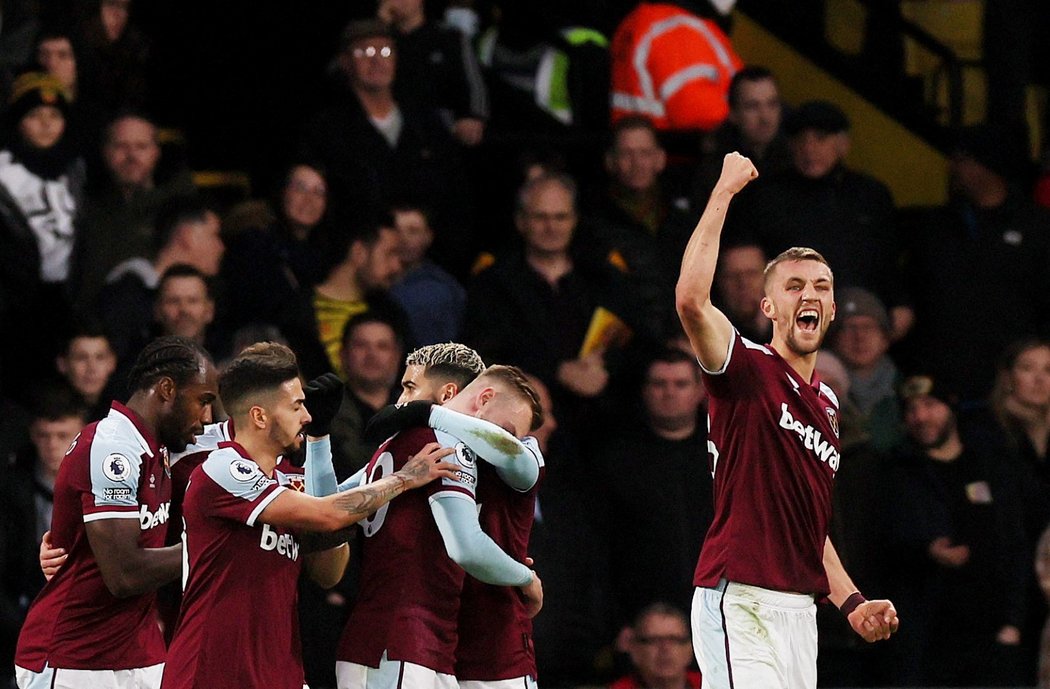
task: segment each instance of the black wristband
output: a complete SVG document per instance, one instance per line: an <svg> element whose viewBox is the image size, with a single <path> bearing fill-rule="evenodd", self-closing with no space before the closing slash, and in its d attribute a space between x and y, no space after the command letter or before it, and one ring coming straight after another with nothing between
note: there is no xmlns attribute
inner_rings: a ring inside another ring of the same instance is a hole
<svg viewBox="0 0 1050 689"><path fill-rule="evenodd" d="M866 602L866 598L858 591L850 595L839 608L843 615L847 617L860 605Z"/></svg>

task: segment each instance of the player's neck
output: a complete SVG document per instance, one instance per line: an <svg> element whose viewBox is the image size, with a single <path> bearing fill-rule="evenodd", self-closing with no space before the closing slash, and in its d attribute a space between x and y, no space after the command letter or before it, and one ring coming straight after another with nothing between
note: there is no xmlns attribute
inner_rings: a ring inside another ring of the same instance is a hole
<svg viewBox="0 0 1050 689"><path fill-rule="evenodd" d="M785 342L774 335L771 345L786 363L808 384L812 382L815 369L817 353L816 351L805 354L800 354L796 352Z"/></svg>
<svg viewBox="0 0 1050 689"><path fill-rule="evenodd" d="M251 459L259 465L261 471L271 478L277 462L277 453L273 451L271 444L265 434L249 434L237 433L236 442L241 445Z"/></svg>

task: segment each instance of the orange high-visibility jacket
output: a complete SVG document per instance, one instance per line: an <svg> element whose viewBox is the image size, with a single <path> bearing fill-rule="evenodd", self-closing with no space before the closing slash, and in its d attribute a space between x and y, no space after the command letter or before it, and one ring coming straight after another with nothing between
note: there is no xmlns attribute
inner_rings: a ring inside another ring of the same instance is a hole
<svg viewBox="0 0 1050 689"><path fill-rule="evenodd" d="M611 46L611 118L613 122L627 115L647 116L659 130L711 130L720 124L728 114L728 90L731 79L742 64L725 33L715 24L672 4L643 2L627 15L615 32Z"/></svg>

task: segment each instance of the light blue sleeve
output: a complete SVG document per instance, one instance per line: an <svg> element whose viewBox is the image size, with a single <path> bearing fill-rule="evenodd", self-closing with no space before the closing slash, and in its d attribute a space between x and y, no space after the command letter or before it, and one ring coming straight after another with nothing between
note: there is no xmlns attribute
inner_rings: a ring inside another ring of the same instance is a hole
<svg viewBox="0 0 1050 689"><path fill-rule="evenodd" d="M339 492L344 492L359 487L364 482L367 466L366 466L338 485L336 490Z"/></svg>
<svg viewBox="0 0 1050 689"><path fill-rule="evenodd" d="M430 506L450 558L472 576L484 583L503 586L522 586L529 583L533 576L530 569L509 556L481 529L478 519L476 505L473 501L452 495L431 497Z"/></svg>
<svg viewBox="0 0 1050 689"><path fill-rule="evenodd" d="M316 440L308 440L306 450L306 457L304 467L306 494L316 497L323 497L337 493L338 487L332 457L330 437L326 436Z"/></svg>
<svg viewBox="0 0 1050 689"><path fill-rule="evenodd" d="M543 464L542 454L535 443L527 444L519 440L502 428L490 422L436 405L431 408L429 424L433 429L447 433L461 441L477 455L495 467L501 479L509 486L520 492L529 491L538 481L540 468Z"/></svg>

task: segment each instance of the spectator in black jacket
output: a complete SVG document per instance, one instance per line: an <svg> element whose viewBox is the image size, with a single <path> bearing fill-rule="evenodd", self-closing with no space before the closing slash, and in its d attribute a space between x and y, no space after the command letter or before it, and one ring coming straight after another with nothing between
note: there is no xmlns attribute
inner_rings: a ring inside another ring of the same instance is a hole
<svg viewBox="0 0 1050 689"><path fill-rule="evenodd" d="M379 216L402 199L413 198L432 211L436 234L434 257L440 265L461 274L473 256L470 241L471 201L455 143L445 127L433 112L400 100L392 89L397 71L397 48L389 28L377 20L352 21L344 31L336 65L348 86L338 103L322 111L307 124L301 148L305 159L319 162L326 168L331 197L339 203L334 209L337 225L366 215Z"/></svg>
<svg viewBox="0 0 1050 689"><path fill-rule="evenodd" d="M793 246L809 246L820 252L835 266L835 287L861 287L878 295L890 310L892 339L899 339L911 326L914 316L903 290L898 261L901 251L896 231L895 210L890 192L880 181L847 168L843 162L850 148L849 121L837 106L823 101L812 101L801 105L785 122L793 161L792 168L783 174L763 177L746 193L747 201L735 206L729 217L727 229L734 239L750 235L760 243L769 257Z"/></svg>
<svg viewBox="0 0 1050 689"><path fill-rule="evenodd" d="M444 27L426 18L423 0L380 0L378 17L392 27L397 47L397 74L394 89L399 100L417 104L437 111L459 141L468 147L480 144L489 112L487 90L476 58L467 38L457 30Z"/></svg>

